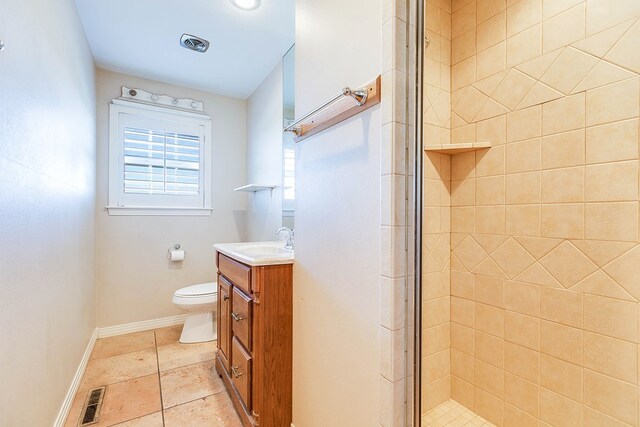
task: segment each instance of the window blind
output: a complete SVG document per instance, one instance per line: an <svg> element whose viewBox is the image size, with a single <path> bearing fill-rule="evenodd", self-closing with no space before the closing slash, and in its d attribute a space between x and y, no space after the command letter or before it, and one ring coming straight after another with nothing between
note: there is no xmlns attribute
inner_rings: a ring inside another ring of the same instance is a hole
<svg viewBox="0 0 640 427"><path fill-rule="evenodd" d="M200 164L201 142L199 136L190 135L159 130L124 127L124 193L159 194L192 196L200 194Z"/></svg>

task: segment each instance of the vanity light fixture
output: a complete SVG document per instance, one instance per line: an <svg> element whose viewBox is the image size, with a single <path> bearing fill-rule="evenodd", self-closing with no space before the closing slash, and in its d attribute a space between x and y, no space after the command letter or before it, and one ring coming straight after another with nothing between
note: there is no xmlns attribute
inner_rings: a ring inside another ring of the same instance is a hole
<svg viewBox="0 0 640 427"><path fill-rule="evenodd" d="M254 10L260 7L261 3L261 0L230 0L231 3L235 6L243 10Z"/></svg>

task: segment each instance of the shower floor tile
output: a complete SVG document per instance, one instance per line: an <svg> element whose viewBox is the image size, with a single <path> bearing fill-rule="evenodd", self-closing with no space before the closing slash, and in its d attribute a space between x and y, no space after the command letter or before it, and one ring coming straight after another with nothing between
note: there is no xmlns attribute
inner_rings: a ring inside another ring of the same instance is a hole
<svg viewBox="0 0 640 427"><path fill-rule="evenodd" d="M78 427L82 408L89 390L96 387L106 386L105 396L96 427L108 426L135 427L190 426L241 427L241 422L213 366L216 345L215 341L196 344L182 344L178 342L182 326L174 326L154 330L101 339L96 343L82 381L67 418L65 427Z"/></svg>
<svg viewBox="0 0 640 427"><path fill-rule="evenodd" d="M468 427L477 427L486 426L495 427L494 425L457 402L453 400L448 400L430 411L422 417L422 427L459 427L463 426Z"/></svg>

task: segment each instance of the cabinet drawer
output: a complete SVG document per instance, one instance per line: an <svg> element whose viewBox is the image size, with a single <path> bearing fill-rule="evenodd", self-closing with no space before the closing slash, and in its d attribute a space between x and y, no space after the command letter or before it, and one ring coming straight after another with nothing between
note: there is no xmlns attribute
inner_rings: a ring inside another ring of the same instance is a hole
<svg viewBox="0 0 640 427"><path fill-rule="evenodd" d="M221 274L222 274L232 281L234 285L236 285L241 288L247 293L251 292L250 284L251 282L251 268L232 259L221 253L218 254L218 268Z"/></svg>
<svg viewBox="0 0 640 427"><path fill-rule="evenodd" d="M235 336L232 341L232 358L231 379L245 404L246 408L251 408L252 403L250 400L251 396L250 392L251 388L251 356L243 347Z"/></svg>
<svg viewBox="0 0 640 427"><path fill-rule="evenodd" d="M232 324L233 335L242 342L248 350L251 350L252 346L251 338L252 339L251 329L252 323L252 302L251 298L235 287L233 288L231 322Z"/></svg>

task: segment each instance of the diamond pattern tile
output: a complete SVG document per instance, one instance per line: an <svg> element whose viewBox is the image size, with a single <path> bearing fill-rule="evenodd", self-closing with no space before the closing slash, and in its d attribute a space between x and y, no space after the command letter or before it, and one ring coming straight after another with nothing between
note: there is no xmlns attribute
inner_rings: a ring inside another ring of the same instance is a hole
<svg viewBox="0 0 640 427"><path fill-rule="evenodd" d="M505 78L498 86L492 95L493 99L511 110L515 109L517 105L534 85L535 85L536 81L530 77L514 69L511 69Z"/></svg>
<svg viewBox="0 0 640 427"><path fill-rule="evenodd" d="M534 263L535 259L513 238L510 238L495 251L491 255L492 258L503 271L507 274L509 278L514 278Z"/></svg>
<svg viewBox="0 0 640 427"><path fill-rule="evenodd" d="M636 19L634 18L608 29L585 38L572 44L572 46L582 51L595 56L599 58L603 58L625 33Z"/></svg>
<svg viewBox="0 0 640 427"><path fill-rule="evenodd" d="M563 97L564 95L558 91L552 88L541 82L537 82L525 96L520 102L515 109L522 109L539 104Z"/></svg>
<svg viewBox="0 0 640 427"><path fill-rule="evenodd" d="M482 262L488 255L476 241L469 235L454 249L454 253L469 272L472 270Z"/></svg>
<svg viewBox="0 0 640 427"><path fill-rule="evenodd" d="M598 270L598 267L573 245L569 242L565 241L539 261L565 288L569 288L588 276Z"/></svg>
<svg viewBox="0 0 640 427"><path fill-rule="evenodd" d="M455 105L453 111L468 122L472 121L488 97L478 90L471 86L468 86L461 97Z"/></svg>
<svg viewBox="0 0 640 427"><path fill-rule="evenodd" d="M473 237L487 253L493 252L505 242L509 237L504 235L488 234L474 234Z"/></svg>
<svg viewBox="0 0 640 427"><path fill-rule="evenodd" d="M571 290L597 295L632 301L637 301L627 292L605 273L601 270L599 270L583 280L571 288Z"/></svg>
<svg viewBox="0 0 640 427"><path fill-rule="evenodd" d="M536 284L549 287L562 288L562 285L540 264L541 263L537 262L516 277L516 280L524 282Z"/></svg>
<svg viewBox="0 0 640 427"><path fill-rule="evenodd" d="M544 74L558 57L563 49L557 49L557 50L550 52L535 58L516 66L516 69L537 80Z"/></svg>
<svg viewBox="0 0 640 427"><path fill-rule="evenodd" d="M575 246L598 266L602 267L632 249L637 244L630 242L602 241L596 240L572 240L571 243Z"/></svg>
<svg viewBox="0 0 640 427"><path fill-rule="evenodd" d="M635 246L634 248L609 264L602 269L630 294L637 299L640 300L640 279L637 273L640 262L640 246Z"/></svg>
<svg viewBox="0 0 640 427"><path fill-rule="evenodd" d="M561 239L548 238L528 237L514 237L536 260L540 259L545 255L558 246L562 243Z"/></svg>
<svg viewBox="0 0 640 427"><path fill-rule="evenodd" d="M501 115L510 112L507 108L490 98L489 97L473 120L476 122L481 121Z"/></svg>
<svg viewBox="0 0 640 427"><path fill-rule="evenodd" d="M569 47L562 52L558 58L544 74L539 80L564 94L568 95L596 65L598 61L596 57L573 48Z"/></svg>
<svg viewBox="0 0 640 427"><path fill-rule="evenodd" d="M620 66L633 71L636 73L640 73L640 55L638 55L638 40L640 40L640 21L636 21L629 31L627 31L606 55L605 59Z"/></svg>
<svg viewBox="0 0 640 427"><path fill-rule="evenodd" d="M635 74L629 71L601 59L596 65L578 85L573 89L572 93L577 93L612 83L624 80L635 76Z"/></svg>

